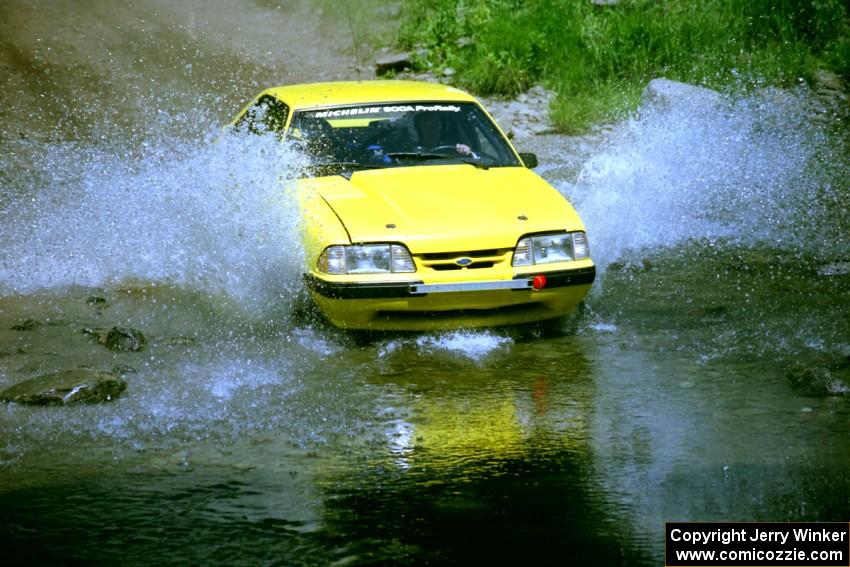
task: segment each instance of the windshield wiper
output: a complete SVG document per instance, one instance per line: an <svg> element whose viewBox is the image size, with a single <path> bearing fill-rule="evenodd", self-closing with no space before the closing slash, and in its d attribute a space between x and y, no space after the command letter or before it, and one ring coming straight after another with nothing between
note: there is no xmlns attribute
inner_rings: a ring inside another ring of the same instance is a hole
<svg viewBox="0 0 850 567"><path fill-rule="evenodd" d="M489 164L480 161L468 156L458 154L454 155L450 154L424 153L422 152L393 152L384 154L390 158L413 159L421 161L439 160L437 159L445 160L460 161L480 169L489 169Z"/></svg>
<svg viewBox="0 0 850 567"><path fill-rule="evenodd" d="M464 163L472 165L477 168L486 170L490 168L490 164L474 158L466 156L460 156L454 159L458 159Z"/></svg>

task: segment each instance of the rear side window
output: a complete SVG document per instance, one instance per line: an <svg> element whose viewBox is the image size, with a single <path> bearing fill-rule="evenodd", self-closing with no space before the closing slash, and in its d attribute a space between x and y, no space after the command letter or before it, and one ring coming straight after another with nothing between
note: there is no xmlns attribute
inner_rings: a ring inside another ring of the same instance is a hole
<svg viewBox="0 0 850 567"><path fill-rule="evenodd" d="M270 95L263 95L258 101L243 114L236 123L235 127L240 131L245 129L254 134L259 134L276 133L279 137L283 132L289 112L289 108L286 104Z"/></svg>

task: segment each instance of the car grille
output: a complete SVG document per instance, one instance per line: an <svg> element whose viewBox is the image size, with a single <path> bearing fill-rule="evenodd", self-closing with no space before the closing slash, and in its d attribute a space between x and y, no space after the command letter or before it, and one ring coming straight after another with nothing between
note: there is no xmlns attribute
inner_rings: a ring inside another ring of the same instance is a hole
<svg viewBox="0 0 850 567"><path fill-rule="evenodd" d="M505 262L510 262L512 249L489 249L484 250L432 253L428 253L416 255L417 263L426 269L437 271L471 270L491 268Z"/></svg>
<svg viewBox="0 0 850 567"><path fill-rule="evenodd" d="M434 270L439 271L445 271L467 269L473 269L490 268L494 266L495 262L487 261L489 262L475 262L465 266L461 266L456 264L434 264L428 267Z"/></svg>

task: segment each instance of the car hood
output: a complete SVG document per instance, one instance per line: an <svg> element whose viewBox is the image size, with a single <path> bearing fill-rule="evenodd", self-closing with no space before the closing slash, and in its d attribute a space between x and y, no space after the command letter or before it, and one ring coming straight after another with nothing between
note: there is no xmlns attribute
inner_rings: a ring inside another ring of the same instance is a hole
<svg viewBox="0 0 850 567"><path fill-rule="evenodd" d="M519 167L480 169L465 164L405 167L355 172L349 179L340 175L306 180L330 207L343 224L352 242L403 242L414 254L514 247L520 235L536 232L566 230L584 230L582 223L569 203L555 190L530 170Z"/></svg>

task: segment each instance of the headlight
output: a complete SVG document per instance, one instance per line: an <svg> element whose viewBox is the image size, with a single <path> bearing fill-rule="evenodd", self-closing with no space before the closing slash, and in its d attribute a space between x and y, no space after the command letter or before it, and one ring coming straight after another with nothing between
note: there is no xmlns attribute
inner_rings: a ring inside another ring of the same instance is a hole
<svg viewBox="0 0 850 567"><path fill-rule="evenodd" d="M572 232L573 242L573 258L576 260L586 259L590 257L589 245L586 233L582 232Z"/></svg>
<svg viewBox="0 0 850 567"><path fill-rule="evenodd" d="M521 238L515 249L512 264L514 266L525 266L585 259L589 257L589 246L585 232L564 233L534 236Z"/></svg>
<svg viewBox="0 0 850 567"><path fill-rule="evenodd" d="M344 274L397 273L408 273L415 272L415 265L409 252L405 246L397 244L370 244L347 246L337 245L326 248L319 258L317 266L322 273L339 275Z"/></svg>

